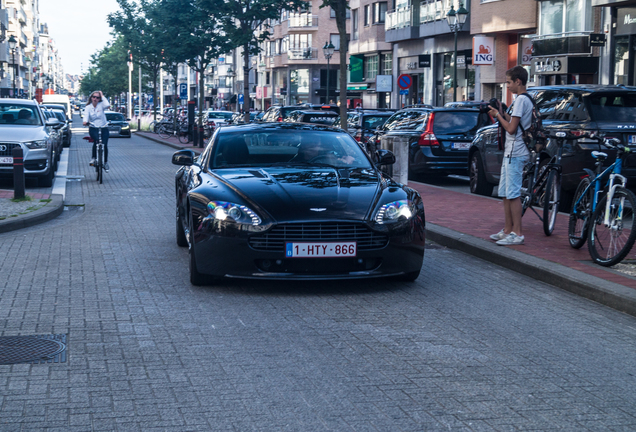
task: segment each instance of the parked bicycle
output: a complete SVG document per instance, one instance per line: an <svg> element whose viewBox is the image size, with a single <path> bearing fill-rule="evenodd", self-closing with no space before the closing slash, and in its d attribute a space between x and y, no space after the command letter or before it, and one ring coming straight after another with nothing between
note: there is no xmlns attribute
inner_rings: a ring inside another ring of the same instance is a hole
<svg viewBox="0 0 636 432"><path fill-rule="evenodd" d="M622 164L631 150L615 138L608 139L586 136L610 148L618 150L615 162L603 171L603 162L609 157L605 152L593 151L592 155L596 160L596 170L585 169L587 175L580 182L575 193L569 221L568 234L570 245L575 248L580 248L588 241L588 250L594 262L603 266L612 266L620 262L625 258L632 248L636 239L635 219L636 197L633 192L626 188L626 178L621 174Z"/></svg>
<svg viewBox="0 0 636 432"><path fill-rule="evenodd" d="M557 144L556 154L550 159L542 158L541 152L533 152L534 161L530 161L524 170L524 174L521 192L522 210L522 216L529 207L539 218L542 222L545 235L550 236L554 230L560 201L562 168L561 163L564 141L579 138L569 132L557 131L552 131L548 136ZM541 207L543 211L541 216L533 207Z"/></svg>
<svg viewBox="0 0 636 432"><path fill-rule="evenodd" d="M174 121L163 121L158 124L156 128L158 134L161 138L166 139L172 136L176 136L181 143L186 143L189 141L188 130L188 126L187 121L183 121L179 120L177 123L176 128L175 127Z"/></svg>

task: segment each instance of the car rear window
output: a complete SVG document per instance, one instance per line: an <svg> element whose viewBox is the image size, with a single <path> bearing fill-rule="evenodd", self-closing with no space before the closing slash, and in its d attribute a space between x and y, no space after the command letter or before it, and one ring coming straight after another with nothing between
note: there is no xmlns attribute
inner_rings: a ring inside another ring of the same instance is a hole
<svg viewBox="0 0 636 432"><path fill-rule="evenodd" d="M588 98L591 111L594 121L621 122L636 122L636 93L626 93L614 94L603 93L599 94L591 94Z"/></svg>
<svg viewBox="0 0 636 432"><path fill-rule="evenodd" d="M433 132L440 135L449 134L475 133L478 129L491 123L488 114L475 111L449 111L447 112L436 112L434 117Z"/></svg>
<svg viewBox="0 0 636 432"><path fill-rule="evenodd" d="M113 114L107 113L106 116L107 120L112 121L125 121L125 119L123 115L121 114Z"/></svg>
<svg viewBox="0 0 636 432"><path fill-rule="evenodd" d="M363 117L363 128L368 129L377 129L378 126L382 126L387 120L391 115L368 115Z"/></svg>

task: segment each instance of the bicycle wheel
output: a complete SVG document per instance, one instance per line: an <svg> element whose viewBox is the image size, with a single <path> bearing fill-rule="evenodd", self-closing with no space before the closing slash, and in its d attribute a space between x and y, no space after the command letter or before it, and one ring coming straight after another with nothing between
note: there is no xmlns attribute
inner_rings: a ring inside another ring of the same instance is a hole
<svg viewBox="0 0 636 432"><path fill-rule="evenodd" d="M187 132L179 131L177 135L178 135L178 139L180 143L184 144L189 142L189 141L188 133Z"/></svg>
<svg viewBox="0 0 636 432"><path fill-rule="evenodd" d="M611 199L609 207L609 215L606 214L607 195L600 201L590 221L590 229L588 237L588 249L593 260L603 266L612 266L623 260L630 251L636 239L636 197L633 192L622 187L617 187ZM608 215L609 225L603 223Z"/></svg>
<svg viewBox="0 0 636 432"><path fill-rule="evenodd" d="M543 206L543 228L546 236L550 236L553 232L558 212L560 198L561 182L560 173L556 170L553 169L548 175L545 191Z"/></svg>
<svg viewBox="0 0 636 432"><path fill-rule="evenodd" d="M579 184L574 195L571 212L570 212L568 228L568 236L571 247L578 249L584 245L587 239L588 220L589 220L591 210L590 195L589 191L583 196L581 196L591 182L590 177L584 177Z"/></svg>
<svg viewBox="0 0 636 432"><path fill-rule="evenodd" d="M165 124L158 126L158 132L159 136L163 139L165 139L169 138L172 134L172 128L169 126Z"/></svg>
<svg viewBox="0 0 636 432"><path fill-rule="evenodd" d="M97 174L97 180L101 185L103 181L103 146L98 145L97 154L97 168L96 166Z"/></svg>

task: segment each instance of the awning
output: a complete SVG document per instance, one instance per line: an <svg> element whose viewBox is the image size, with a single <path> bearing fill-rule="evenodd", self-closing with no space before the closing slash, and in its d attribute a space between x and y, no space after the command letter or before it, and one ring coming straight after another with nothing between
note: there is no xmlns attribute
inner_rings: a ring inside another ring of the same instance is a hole
<svg viewBox="0 0 636 432"><path fill-rule="evenodd" d="M361 84L359 85L352 85L347 87L347 90L359 91L360 90L365 90L368 88L368 84Z"/></svg>

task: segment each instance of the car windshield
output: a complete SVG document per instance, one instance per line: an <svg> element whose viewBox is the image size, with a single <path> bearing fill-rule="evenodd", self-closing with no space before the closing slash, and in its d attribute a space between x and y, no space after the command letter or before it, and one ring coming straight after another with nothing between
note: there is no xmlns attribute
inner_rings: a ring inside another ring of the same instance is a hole
<svg viewBox="0 0 636 432"><path fill-rule="evenodd" d="M106 117L108 121L125 121L125 119L123 115L119 113L106 113Z"/></svg>
<svg viewBox="0 0 636 432"><path fill-rule="evenodd" d="M210 168L216 169L240 166L245 167L261 167L294 165L331 166L341 168L359 168L368 169L372 167L367 157L355 140L349 134L339 131L315 130L308 129L264 129L224 132L219 132L213 146L210 159Z"/></svg>
<svg viewBox="0 0 636 432"><path fill-rule="evenodd" d="M368 129L377 129L377 127L381 126L386 122L390 115L367 115L363 117L363 128Z"/></svg>
<svg viewBox="0 0 636 432"><path fill-rule="evenodd" d="M66 119L63 113L59 111L53 110L53 112L56 117L59 121L64 122L66 121Z"/></svg>
<svg viewBox="0 0 636 432"><path fill-rule="evenodd" d="M37 112L37 108L33 105L24 105L12 103L4 103L0 102L0 125L12 124L19 125L27 125L40 126L43 125Z"/></svg>
<svg viewBox="0 0 636 432"><path fill-rule="evenodd" d="M636 122L636 93L631 93L624 92L617 94L609 94L603 93L590 95L588 99L590 104L592 114L595 121L618 122Z"/></svg>
<svg viewBox="0 0 636 432"><path fill-rule="evenodd" d="M235 113L229 112L221 112L209 111L208 114L208 118L217 119L221 119L230 120L234 114Z"/></svg>
<svg viewBox="0 0 636 432"><path fill-rule="evenodd" d="M480 113L477 111L450 111L446 112L442 111L437 111L435 115L433 123L433 131L435 135L471 133L473 134L480 128L490 124L488 113Z"/></svg>

